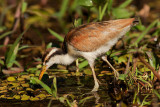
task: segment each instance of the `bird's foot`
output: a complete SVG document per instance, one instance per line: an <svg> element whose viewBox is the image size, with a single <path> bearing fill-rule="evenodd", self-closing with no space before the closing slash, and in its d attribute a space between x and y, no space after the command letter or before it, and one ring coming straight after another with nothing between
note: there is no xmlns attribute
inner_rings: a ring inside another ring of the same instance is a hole
<svg viewBox="0 0 160 107"><path fill-rule="evenodd" d="M94 87L91 92L95 92L98 91L99 87L99 86L98 82L96 82Z"/></svg>
<svg viewBox="0 0 160 107"><path fill-rule="evenodd" d="M108 62L108 64L112 69L114 71L114 75L117 81L119 77L119 73L117 71L110 63L107 59L107 56L102 56L102 60L104 60L107 64Z"/></svg>
<svg viewBox="0 0 160 107"><path fill-rule="evenodd" d="M98 88L94 87L91 92L97 92L98 90Z"/></svg>
<svg viewBox="0 0 160 107"><path fill-rule="evenodd" d="M119 78L119 74L115 69L114 72L114 76L116 79L117 81Z"/></svg>

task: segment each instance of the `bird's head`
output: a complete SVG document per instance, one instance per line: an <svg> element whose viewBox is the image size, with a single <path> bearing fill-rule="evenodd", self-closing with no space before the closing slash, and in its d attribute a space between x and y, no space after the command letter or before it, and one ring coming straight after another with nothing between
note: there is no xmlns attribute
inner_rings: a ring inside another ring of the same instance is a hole
<svg viewBox="0 0 160 107"><path fill-rule="evenodd" d="M59 59L58 58L62 53L63 55L63 51L61 49L57 48L54 47L54 48L47 49L42 59L42 68L41 72L39 76L39 80L41 80L41 78L42 78L45 71L54 64L58 63Z"/></svg>

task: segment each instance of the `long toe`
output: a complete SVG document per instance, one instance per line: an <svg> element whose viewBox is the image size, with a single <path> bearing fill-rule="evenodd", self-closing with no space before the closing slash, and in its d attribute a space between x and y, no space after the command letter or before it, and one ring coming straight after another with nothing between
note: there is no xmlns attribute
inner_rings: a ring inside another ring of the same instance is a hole
<svg viewBox="0 0 160 107"><path fill-rule="evenodd" d="M91 92L94 92L98 91L98 87L94 87Z"/></svg>
<svg viewBox="0 0 160 107"><path fill-rule="evenodd" d="M119 78L119 73L116 71L114 71L114 75L117 81Z"/></svg>
<svg viewBox="0 0 160 107"><path fill-rule="evenodd" d="M96 82L94 87L91 92L95 92L98 91L99 87L99 86L98 82Z"/></svg>

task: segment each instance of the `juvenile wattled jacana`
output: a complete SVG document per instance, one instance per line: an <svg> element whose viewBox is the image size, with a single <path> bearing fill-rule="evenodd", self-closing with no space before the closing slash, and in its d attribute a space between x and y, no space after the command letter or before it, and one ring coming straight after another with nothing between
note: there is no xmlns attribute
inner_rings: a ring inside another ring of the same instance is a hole
<svg viewBox="0 0 160 107"><path fill-rule="evenodd" d="M71 30L65 37L63 44L62 49L58 48L53 48L48 52L44 58L42 71L41 72L39 77L40 81L44 73L48 68L54 64L58 64L69 65L79 57L81 57L85 58L88 62L91 68L95 84L93 89L91 90L93 91L97 91L99 87L99 86L94 69L94 63L95 59L99 56L102 56L102 59L108 63L111 67L113 70L116 77L120 76L119 75L119 73L114 69L105 56L103 56L118 40L120 38L127 32L131 29L130 28L138 22L135 18L131 18L127 19L124 19L112 20L100 22L94 22L87 24L85 24Z"/></svg>

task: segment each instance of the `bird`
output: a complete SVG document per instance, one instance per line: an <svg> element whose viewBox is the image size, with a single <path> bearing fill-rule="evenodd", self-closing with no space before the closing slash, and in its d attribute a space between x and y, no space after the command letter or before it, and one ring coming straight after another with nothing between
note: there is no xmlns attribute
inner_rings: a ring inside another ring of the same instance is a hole
<svg viewBox="0 0 160 107"><path fill-rule="evenodd" d="M87 60L91 69L94 81L94 86L91 92L95 92L98 91L99 87L98 79L97 79L94 68L95 62L96 57L101 57L104 61L108 63L111 68L113 69L115 77L118 78L119 74L109 62L105 53L115 45L117 41L131 29L131 27L136 25L138 21L137 18L128 18L126 19L120 19L105 21L97 22L93 22L86 24L81 25L69 31L67 35L65 36L63 44L61 48L52 47L49 51L47 51L43 58L42 65L42 69L39 76L39 80L41 80L45 71L51 67L54 64L70 65L72 63L78 58L81 57Z"/></svg>

